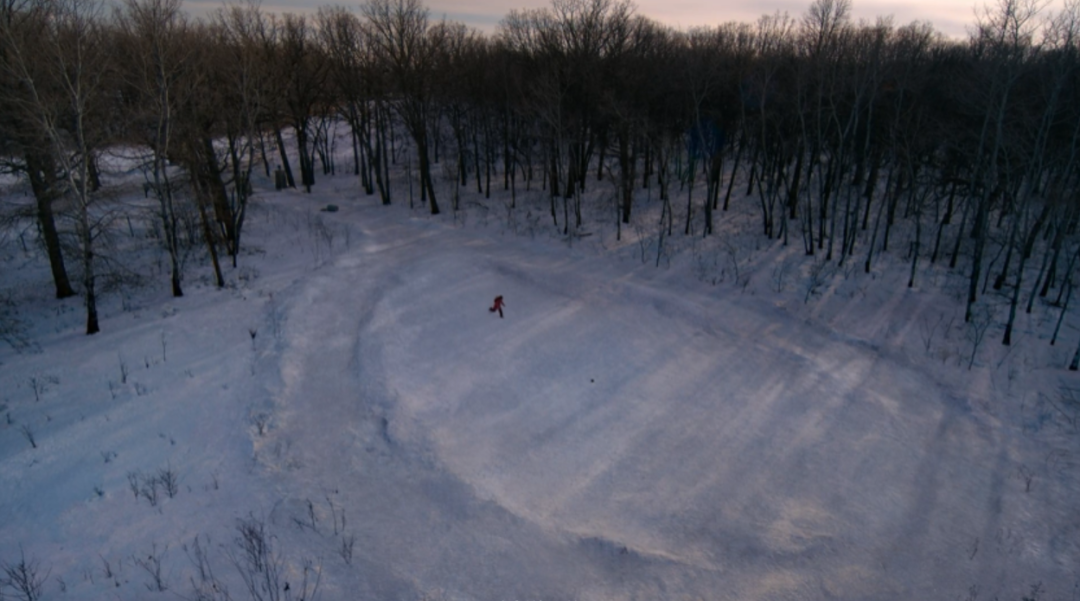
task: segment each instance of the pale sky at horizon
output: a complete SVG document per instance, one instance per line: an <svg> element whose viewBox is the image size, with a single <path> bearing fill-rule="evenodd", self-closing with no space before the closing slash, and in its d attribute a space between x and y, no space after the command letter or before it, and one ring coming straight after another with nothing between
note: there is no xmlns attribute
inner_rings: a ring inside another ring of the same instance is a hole
<svg viewBox="0 0 1080 601"><path fill-rule="evenodd" d="M796 19L806 12L813 0L728 0L721 2L714 0L634 0L637 13L681 30L733 21L753 23L762 15L785 11ZM899 26L916 21L930 21L936 30L952 38L966 38L971 25L975 22L975 8L993 0L880 0L866 1L852 0L852 19L873 22L879 17L892 16L894 25ZM496 0L424 0L433 20L443 18L464 23L487 33L494 32L500 20L513 9L545 7L550 4L549 0L515 0L509 3ZM345 2L328 0L263 0L263 9L273 12L314 12L319 6L338 5L358 7L362 1ZM184 0L184 6L192 16L201 16L223 5L219 0ZM1046 10L1060 8L1062 0L1053 0Z"/></svg>

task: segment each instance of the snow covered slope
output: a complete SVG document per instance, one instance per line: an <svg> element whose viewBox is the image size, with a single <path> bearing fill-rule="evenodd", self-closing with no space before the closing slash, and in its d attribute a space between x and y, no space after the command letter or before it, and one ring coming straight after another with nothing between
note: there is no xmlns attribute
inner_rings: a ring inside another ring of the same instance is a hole
<svg viewBox="0 0 1080 601"><path fill-rule="evenodd" d="M166 300L154 292L115 300L97 337L81 337L78 300L51 301L41 266L22 266L12 243L3 267L4 288L16 290L37 351L0 353L0 561L36 560L47 599L224 598L201 589L195 540L232 599L253 598L244 585L238 520L265 525L291 591L267 598L299 598L305 564L319 573L318 599L598 599L835 599L1020 598L1041 582L1044 598L1071 599L1078 575L1076 436L1058 438L1049 413L1025 414L1034 399L1022 386L1008 391L990 364L968 373L957 341L944 366L908 351L916 341L910 322L927 301L915 292L804 306L801 291L705 284L676 269L656 269L602 234L570 246L549 236L515 236L496 219L428 216L351 198L345 183L340 190L313 197L295 193L265 194L250 217L249 250L221 292L198 280L207 268L190 266L187 297ZM508 302L504 320L486 310L500 293ZM172 497L162 487L170 474L180 482ZM318 211L329 200L342 206L336 214Z"/></svg>

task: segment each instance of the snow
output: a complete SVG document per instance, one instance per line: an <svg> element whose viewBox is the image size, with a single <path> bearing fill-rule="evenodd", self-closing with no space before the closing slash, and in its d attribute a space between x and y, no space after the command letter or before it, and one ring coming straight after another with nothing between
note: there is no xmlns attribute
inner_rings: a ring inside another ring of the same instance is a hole
<svg viewBox="0 0 1080 601"><path fill-rule="evenodd" d="M207 545L216 576L234 599L249 598L236 565L237 519L264 521L295 592L306 560L321 571L318 599L828 599L1019 598L1040 583L1046 599L1072 598L1078 579L1076 434L1050 402L1078 381L1063 368L1077 332L1068 325L1063 348L1047 346L1046 312L1026 316L1017 348L998 347L995 325L967 370L972 347L957 298L961 277L938 266L923 266L912 290L901 257L883 256L873 275L837 268L812 295L803 250L747 235L722 234L709 243L676 235L658 268L648 233L593 226L593 235L567 241L548 226L541 192L523 193L512 224L502 201L467 193L464 211L434 217L361 195L352 176L322 177L312 194L273 191L263 180L245 230L245 248L223 291L212 287L204 260L189 260L184 298L168 298L167 271L140 287L104 296L101 334L83 337L80 299L53 300L42 253L11 236L2 243L3 287L33 346L0 350L0 483L0 561L11 566L22 554L48 573L44 599L142 599L194 595L193 540ZM132 492L129 478L177 474L179 491L152 504ZM135 560L160 556L165 593ZM756 223L751 202L745 212L721 216L725 228ZM148 270L161 257L132 239ZM504 320L486 310L500 293L507 301ZM26 191L8 185L7 200L19 203ZM140 203L141 191L130 185L125 202Z"/></svg>

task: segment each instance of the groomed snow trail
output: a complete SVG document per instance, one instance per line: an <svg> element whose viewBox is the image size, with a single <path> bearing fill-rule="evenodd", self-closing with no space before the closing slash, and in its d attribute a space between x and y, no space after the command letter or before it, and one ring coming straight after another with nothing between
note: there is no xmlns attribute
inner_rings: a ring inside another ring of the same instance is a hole
<svg viewBox="0 0 1080 601"><path fill-rule="evenodd" d="M1015 440L920 372L859 342L843 340L732 290L669 288L637 265L556 244L411 218L378 208L356 208L336 216L361 230L332 263L314 270L281 295L284 331L277 365L281 383L273 385L274 419L266 435L255 439L257 456L274 473L282 499L274 518L305 516L307 501L327 497L344 510L357 541L355 561L324 592L329 598L564 599L882 599L955 598L976 583L984 590L1024 591L1031 582L1069 575L1077 551L1037 517L1042 510L1013 480ZM505 320L486 311L497 293L507 300ZM330 528L323 504L319 529Z"/></svg>

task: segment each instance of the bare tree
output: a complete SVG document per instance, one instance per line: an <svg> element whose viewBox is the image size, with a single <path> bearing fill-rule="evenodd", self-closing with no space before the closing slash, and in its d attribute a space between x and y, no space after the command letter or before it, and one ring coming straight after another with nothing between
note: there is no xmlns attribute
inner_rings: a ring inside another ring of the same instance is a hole
<svg viewBox="0 0 1080 601"><path fill-rule="evenodd" d="M328 56L330 69L329 80L340 100L339 112L351 128L355 175L361 176L361 182L367 194L374 194L376 186L384 205L390 203L389 179L385 174L388 169L389 158L382 142L385 138L380 129L384 120L379 117L386 112L385 99L380 92L382 86L375 69L364 24L352 13L341 7L322 7L318 14L318 30L324 51Z"/></svg>
<svg viewBox="0 0 1080 601"><path fill-rule="evenodd" d="M216 14L212 34L215 40L216 58L209 67L214 69L218 97L227 107L207 107L210 113L217 116L216 131L223 132L226 145L221 155L221 186L226 192L214 194L214 213L234 267L236 266L249 201L252 193L251 174L256 164L256 150L263 145L264 131L272 117L271 85L273 65L270 61L276 38L273 22L264 15L256 3L229 5ZM209 147L205 150L208 155L214 148Z"/></svg>
<svg viewBox="0 0 1080 601"><path fill-rule="evenodd" d="M119 54L127 58L116 63L122 71L124 89L130 92L128 126L134 138L147 146L150 152L146 173L147 187L158 201L158 217L161 222L165 246L170 259L172 293L174 297L182 296L182 251L179 232L178 190L169 168L169 157L175 154L174 129L182 93L194 91L179 81L191 67L193 50L185 37L186 22L181 11L181 0L126 0L123 10L118 10L115 20L118 26Z"/></svg>
<svg viewBox="0 0 1080 601"><path fill-rule="evenodd" d="M1069 185L1065 182L1074 165L1068 165L1064 170L1050 169L1053 164L1050 142L1055 125L1068 120L1062 119L1064 94L1079 67L1075 52L1080 33L1080 3L1071 2L1043 28L1042 58L1037 80L1042 86L1031 86L1041 92L1034 105L1043 107L1041 112L1029 112L1025 130L1034 134L1029 137L1023 135L1018 142L1022 168L1016 174L1020 180L1016 201L1017 206L1013 219L1014 233L1010 238L1009 252L1016 248L1019 256L1003 341L1008 346L1011 342L1026 262L1030 257L1039 234L1048 224L1051 214L1063 214L1069 203L1058 196ZM1009 263L1007 259L1000 278L1004 280ZM1051 194L1042 194L1040 188L1047 190Z"/></svg>
<svg viewBox="0 0 1080 601"><path fill-rule="evenodd" d="M40 121L34 118L34 90L27 87L21 62L28 54L32 56L41 40L38 34L45 23L45 8L41 3L22 0L6 0L0 3L0 132L10 150L22 156L21 168L25 171L36 201L35 215L49 261L57 298L62 299L76 294L70 283L64 259L54 206L63 193L61 178L45 132L40 129Z"/></svg>
<svg viewBox="0 0 1080 601"><path fill-rule="evenodd" d="M35 0L33 12L38 18L33 42L24 36L0 36L7 40L8 68L13 80L25 89L24 114L43 135L41 152L47 152L54 158L66 184L66 191L74 203L76 234L81 257L83 291L86 309L86 334L99 332L96 281L95 239L101 231L102 215L93 210L100 193L92 184L97 154L107 141L107 120L104 114L108 92L105 86L108 63L108 44L102 24L102 4L94 0Z"/></svg>
<svg viewBox="0 0 1080 601"><path fill-rule="evenodd" d="M328 63L314 37L314 33L305 16L286 13L281 23L275 66L278 76L285 81L283 99L285 112L294 130L301 173L301 182L307 192L311 192L311 187L314 183L314 164L311 123L317 109L324 101L328 69Z"/></svg>
<svg viewBox="0 0 1080 601"><path fill-rule="evenodd" d="M965 315L965 322L972 318L972 306L976 302L987 235L988 221L993 202L1005 192L1002 187L1001 159L1007 140L1006 124L1015 88L1023 71L1024 63L1032 47L1037 15L1042 8L1037 0L998 0L997 6L983 8L971 44L973 53L986 56L984 94L981 98L982 122L974 154L971 184L975 197L974 247Z"/></svg>
<svg viewBox="0 0 1080 601"><path fill-rule="evenodd" d="M44 585L49 576L50 569L42 571L39 563L33 560L27 561L24 554L20 549L20 561L15 564L0 563L0 586L11 588L13 592L13 598L23 601L36 601L41 598L44 591Z"/></svg>
<svg viewBox="0 0 1080 601"><path fill-rule="evenodd" d="M415 143L420 173L421 198L429 204L431 214L438 214L440 210L436 198L431 172L432 123L436 117L432 87L435 56L441 44L442 29L430 25L427 9L417 0L368 0L361 8L366 20L372 49L381 66L389 73L398 95L393 105Z"/></svg>

